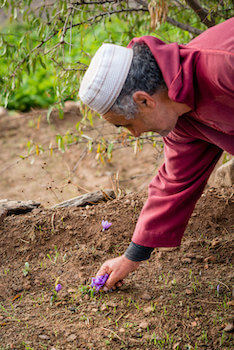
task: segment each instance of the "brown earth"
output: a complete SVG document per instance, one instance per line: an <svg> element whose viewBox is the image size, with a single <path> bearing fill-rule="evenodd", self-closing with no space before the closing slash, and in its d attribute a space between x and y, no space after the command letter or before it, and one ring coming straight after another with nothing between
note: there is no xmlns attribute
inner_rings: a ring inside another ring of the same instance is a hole
<svg viewBox="0 0 234 350"><path fill-rule="evenodd" d="M113 137L117 129L106 122L97 118L93 127L84 123L82 128L83 136L78 144L71 145L64 154L56 149L56 135L63 135L69 130L73 135L77 134L76 125L81 119L80 115L75 110L69 110L62 121L55 115L51 117L51 124L47 124L45 111L35 111L24 115L7 116L0 118L0 197L15 200L33 200L41 202L43 206L48 207L81 194L103 188L112 188L114 178L118 175L120 187L128 192L146 190L149 183L163 159L161 144L153 148L152 143L146 140L143 149L138 148L135 154L132 145L126 145L124 141L116 146L111 163L107 161L103 164L95 159L96 149L91 153L83 149L88 137L101 139L100 130L104 136ZM37 156L34 147L30 155L27 154L27 144L30 140L34 145L42 146L46 150ZM54 149L52 156L48 150L50 144ZM23 160L21 156L26 156Z"/></svg>
<svg viewBox="0 0 234 350"><path fill-rule="evenodd" d="M70 176L76 186L67 183L67 169L75 166L82 151L79 147L72 148L65 154L56 153L51 159L46 153L36 158L34 164L30 165L30 157L21 161L17 159L17 154L25 153L25 145L29 136L48 143L58 131L62 132L68 124L74 125L75 115L68 120L55 122L48 133L46 124L39 129L24 120L36 120L32 115L1 125L1 176L0 180L1 198L40 200L44 206L24 215L8 215L0 224L0 349L46 349L50 350L85 349L233 349L233 272L233 188L219 189L207 188L198 203L188 225L180 249L172 250L155 249L149 261L142 263L137 271L128 276L123 287L114 292L93 294L90 285L91 278L105 260L123 253L128 245L142 206L146 198L146 189L150 176L143 176L150 168L151 174L155 171L152 160L157 156L150 144L134 157L131 148L118 149L113 165L107 164L107 168L98 165L90 154L79 163L79 170ZM83 208L55 209L45 208L85 191L77 191L78 185L90 190L111 186L110 174L105 175L106 170L113 173L120 169L120 180L125 180L127 192L141 188L140 192L122 194L116 199ZM55 300L51 302L51 297L54 293L55 283L60 283L62 287ZM102 218L113 223L106 232L101 230ZM142 175L130 181L134 174ZM66 174L61 174L64 166ZM27 261L30 267L24 267Z"/></svg>

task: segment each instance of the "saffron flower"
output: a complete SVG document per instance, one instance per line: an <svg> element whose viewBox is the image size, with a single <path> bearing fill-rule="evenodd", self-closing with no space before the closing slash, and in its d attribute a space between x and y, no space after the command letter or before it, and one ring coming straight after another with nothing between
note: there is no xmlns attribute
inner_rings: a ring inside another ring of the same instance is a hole
<svg viewBox="0 0 234 350"><path fill-rule="evenodd" d="M55 287L56 292L59 292L62 288L61 284L57 284Z"/></svg>
<svg viewBox="0 0 234 350"><path fill-rule="evenodd" d="M94 288L95 286L95 291L99 292L98 291L105 285L105 283L107 280L109 276L110 275L106 273L105 275L98 276L94 278L92 278L91 287Z"/></svg>
<svg viewBox="0 0 234 350"><path fill-rule="evenodd" d="M102 231L104 231L108 229L112 224L113 223L103 220L102 221L102 227L103 227Z"/></svg>
<svg viewBox="0 0 234 350"><path fill-rule="evenodd" d="M217 292L219 295L220 289L220 285L218 283L217 288Z"/></svg>

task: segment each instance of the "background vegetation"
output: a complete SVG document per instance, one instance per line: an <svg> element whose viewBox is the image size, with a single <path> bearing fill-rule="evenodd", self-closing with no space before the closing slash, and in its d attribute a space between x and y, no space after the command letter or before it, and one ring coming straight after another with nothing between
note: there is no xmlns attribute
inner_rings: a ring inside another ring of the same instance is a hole
<svg viewBox="0 0 234 350"><path fill-rule="evenodd" d="M33 107L48 108L48 120L52 109L58 109L61 118L65 100L77 99L80 81L85 70L97 48L104 42L110 42L121 45L126 45L134 36L153 35L167 42L176 41L180 43L186 43L206 29L220 22L225 20L233 15L233 5L232 0L200 0L171 0L167 1L161 0L116 1L110 0L68 0L64 1L0 0L0 91L0 105L10 109L22 111L28 111ZM92 114L84 107L84 118L88 118L92 122Z"/></svg>

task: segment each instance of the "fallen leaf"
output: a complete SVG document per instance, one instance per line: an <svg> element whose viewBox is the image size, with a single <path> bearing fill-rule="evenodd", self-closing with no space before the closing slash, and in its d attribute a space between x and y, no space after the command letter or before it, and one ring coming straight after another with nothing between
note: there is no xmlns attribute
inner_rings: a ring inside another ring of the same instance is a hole
<svg viewBox="0 0 234 350"><path fill-rule="evenodd" d="M19 293L18 295L17 293L17 295L13 297L12 301L14 302L14 301L22 296L23 295Z"/></svg>

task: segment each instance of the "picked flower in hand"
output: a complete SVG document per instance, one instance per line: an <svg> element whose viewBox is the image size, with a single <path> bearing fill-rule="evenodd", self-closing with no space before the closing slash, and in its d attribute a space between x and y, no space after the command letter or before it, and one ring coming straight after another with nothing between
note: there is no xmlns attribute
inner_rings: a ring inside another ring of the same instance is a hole
<svg viewBox="0 0 234 350"><path fill-rule="evenodd" d="M106 221L108 220L104 221L106 220L102 220L102 227L103 227L102 231L104 231L108 229L112 224L113 223Z"/></svg>
<svg viewBox="0 0 234 350"><path fill-rule="evenodd" d="M98 292L105 284L109 276L110 275L106 273L105 275L98 276L94 278L92 278L91 287L94 288L95 286L95 291L97 291Z"/></svg>

